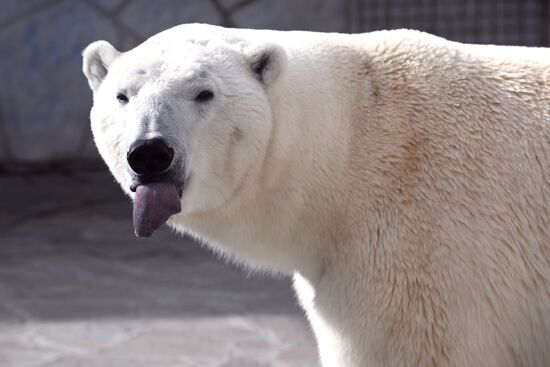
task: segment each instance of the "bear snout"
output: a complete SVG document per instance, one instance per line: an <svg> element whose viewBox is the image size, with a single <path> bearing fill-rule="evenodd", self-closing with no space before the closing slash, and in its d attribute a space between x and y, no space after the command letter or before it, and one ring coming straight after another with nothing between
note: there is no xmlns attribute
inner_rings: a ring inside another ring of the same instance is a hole
<svg viewBox="0 0 550 367"><path fill-rule="evenodd" d="M157 176L167 171L171 166L174 156L174 149L170 147L164 139L160 138L153 138L151 139L140 139L134 142L127 153L127 161L132 171L141 176Z"/></svg>

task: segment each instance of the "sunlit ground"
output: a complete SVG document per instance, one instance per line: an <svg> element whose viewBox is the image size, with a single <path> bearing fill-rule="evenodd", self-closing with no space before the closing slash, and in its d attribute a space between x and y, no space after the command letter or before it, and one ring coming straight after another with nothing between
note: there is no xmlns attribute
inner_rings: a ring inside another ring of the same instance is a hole
<svg viewBox="0 0 550 367"><path fill-rule="evenodd" d="M13 175L0 178L0 367L46 366L65 367L218 366L318 366L313 337L291 291L289 280L247 275L242 271L227 265L191 241L176 237L166 227L148 240L133 238L130 204L106 173L90 173L31 176Z"/></svg>

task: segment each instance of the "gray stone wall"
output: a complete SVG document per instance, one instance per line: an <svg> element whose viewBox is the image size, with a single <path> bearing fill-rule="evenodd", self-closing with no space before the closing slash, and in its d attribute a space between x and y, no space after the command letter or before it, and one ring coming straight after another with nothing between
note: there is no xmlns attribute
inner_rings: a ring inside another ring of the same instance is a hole
<svg viewBox="0 0 550 367"><path fill-rule="evenodd" d="M81 51L89 42L104 38L123 50L131 48L155 33L180 23L201 22L234 27L313 30L320 31L356 32L405 27L428 31L454 40L468 42L548 46L550 35L550 2L546 0L486 0L482 1L426 0L0 0L0 164L38 163L56 161L97 159L97 153L91 138L88 117L91 101L91 93L81 72Z"/></svg>
<svg viewBox="0 0 550 367"><path fill-rule="evenodd" d="M34 163L69 160L84 160L98 158L91 138L88 115L91 104L91 93L81 72L81 51L88 43L100 39L108 40L122 50L129 49L157 32L181 23L200 22L238 27L335 31L350 31L347 19L350 1L330 0L41 0L0 0L0 163Z"/></svg>

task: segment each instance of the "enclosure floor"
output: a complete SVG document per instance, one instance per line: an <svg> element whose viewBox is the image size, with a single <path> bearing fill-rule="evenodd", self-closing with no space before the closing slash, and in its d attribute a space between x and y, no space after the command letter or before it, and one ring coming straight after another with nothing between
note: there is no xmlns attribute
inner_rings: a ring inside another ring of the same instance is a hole
<svg viewBox="0 0 550 367"><path fill-rule="evenodd" d="M318 366L313 337L291 291L289 280L247 274L242 270L228 265L190 240L178 238L165 228L147 240L133 238L131 221L131 205L106 173L0 176L0 367L50 366L55 367L145 367L199 366L203 367Z"/></svg>

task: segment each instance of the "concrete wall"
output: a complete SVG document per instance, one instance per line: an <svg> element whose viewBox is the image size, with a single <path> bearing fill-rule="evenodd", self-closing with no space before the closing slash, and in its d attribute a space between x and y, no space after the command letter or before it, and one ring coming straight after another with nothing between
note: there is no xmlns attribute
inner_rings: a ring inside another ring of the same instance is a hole
<svg viewBox="0 0 550 367"><path fill-rule="evenodd" d="M91 159L98 158L91 137L88 118L91 101L91 93L81 72L81 51L88 43L100 39L106 39L122 50L129 49L153 34L175 25L188 22L203 22L235 27L317 30L322 31L355 32L404 27L420 29L458 41L482 43L491 43L547 46L550 38L550 2L546 0L486 0L482 1L428 0L0 0L0 165L7 162L12 164Z"/></svg>
<svg viewBox="0 0 550 367"><path fill-rule="evenodd" d="M336 31L350 31L347 20L349 1L330 0L71 0L0 0L0 162L32 163L65 160L95 159L98 155L91 139L88 115L91 104L91 93L81 72L81 51L88 43L100 39L108 40L120 49L129 49L155 33L175 25L188 22L202 22L239 27Z"/></svg>

